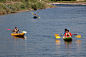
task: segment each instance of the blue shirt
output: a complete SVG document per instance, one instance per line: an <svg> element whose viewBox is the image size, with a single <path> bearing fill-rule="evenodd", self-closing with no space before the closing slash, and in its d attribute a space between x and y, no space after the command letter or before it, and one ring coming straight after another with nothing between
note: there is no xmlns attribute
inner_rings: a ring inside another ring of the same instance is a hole
<svg viewBox="0 0 86 57"><path fill-rule="evenodd" d="M63 34L64 36L65 32L65 30Z"/></svg>

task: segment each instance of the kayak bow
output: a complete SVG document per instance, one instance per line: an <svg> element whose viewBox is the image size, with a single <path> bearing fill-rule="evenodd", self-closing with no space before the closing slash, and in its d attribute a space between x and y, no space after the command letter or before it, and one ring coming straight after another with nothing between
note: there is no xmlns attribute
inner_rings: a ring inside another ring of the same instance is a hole
<svg viewBox="0 0 86 57"><path fill-rule="evenodd" d="M63 37L63 40L66 41L72 41L72 38L70 37Z"/></svg>

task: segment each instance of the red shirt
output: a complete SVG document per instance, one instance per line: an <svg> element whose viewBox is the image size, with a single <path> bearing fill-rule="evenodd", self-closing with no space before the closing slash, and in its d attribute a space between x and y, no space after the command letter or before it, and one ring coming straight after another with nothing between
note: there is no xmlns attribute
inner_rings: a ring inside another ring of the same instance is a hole
<svg viewBox="0 0 86 57"><path fill-rule="evenodd" d="M63 35L68 37L73 35L69 32L70 33L66 33Z"/></svg>

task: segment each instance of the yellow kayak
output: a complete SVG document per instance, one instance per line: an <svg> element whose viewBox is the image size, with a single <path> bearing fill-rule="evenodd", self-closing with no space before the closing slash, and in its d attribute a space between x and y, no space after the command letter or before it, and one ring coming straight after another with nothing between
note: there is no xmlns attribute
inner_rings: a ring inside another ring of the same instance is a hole
<svg viewBox="0 0 86 57"><path fill-rule="evenodd" d="M11 36L22 37L24 37L25 33L19 33L17 34L11 33Z"/></svg>

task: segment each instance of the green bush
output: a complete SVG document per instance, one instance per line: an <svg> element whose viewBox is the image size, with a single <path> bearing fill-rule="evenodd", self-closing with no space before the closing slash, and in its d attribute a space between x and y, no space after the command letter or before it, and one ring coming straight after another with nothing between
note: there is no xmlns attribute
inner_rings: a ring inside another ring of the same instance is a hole
<svg viewBox="0 0 86 57"><path fill-rule="evenodd" d="M3 14L14 13L18 11L27 10L32 9L36 10L39 9L43 9L47 7L48 5L44 3L46 2L43 2L43 0L40 2L39 0L0 0L0 14ZM20 3L14 3L18 1ZM5 3L6 1L7 3L8 4ZM47 1L49 0L44 0ZM13 3L10 2L12 1Z"/></svg>
<svg viewBox="0 0 86 57"><path fill-rule="evenodd" d="M43 6L43 4L39 2L37 2L37 6L38 8L42 8Z"/></svg>
<svg viewBox="0 0 86 57"><path fill-rule="evenodd" d="M7 1L5 0L0 0L0 2L5 3Z"/></svg>
<svg viewBox="0 0 86 57"><path fill-rule="evenodd" d="M37 10L37 6L38 5L34 4L32 5L32 9Z"/></svg>
<svg viewBox="0 0 86 57"><path fill-rule="evenodd" d="M25 9L24 5L21 5L21 9Z"/></svg>

